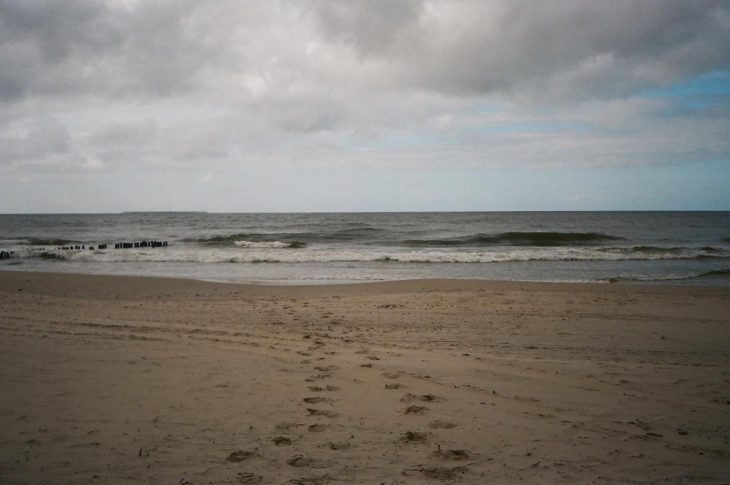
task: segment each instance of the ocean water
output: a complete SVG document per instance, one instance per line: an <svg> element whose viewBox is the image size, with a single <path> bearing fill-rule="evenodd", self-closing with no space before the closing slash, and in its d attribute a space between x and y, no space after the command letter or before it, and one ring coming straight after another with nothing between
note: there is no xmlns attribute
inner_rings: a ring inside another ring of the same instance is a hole
<svg viewBox="0 0 730 485"><path fill-rule="evenodd" d="M323 283L426 278L471 278L496 280L553 281L641 281L730 286L730 212L511 212L415 213L242 214L172 213L81 214L75 215L0 215L0 250L12 253L10 258L0 260L0 270L17 270L184 277L207 280L279 284ZM153 241L167 241L167 246L114 249L114 243ZM107 249L98 249L99 244L107 244Z"/></svg>

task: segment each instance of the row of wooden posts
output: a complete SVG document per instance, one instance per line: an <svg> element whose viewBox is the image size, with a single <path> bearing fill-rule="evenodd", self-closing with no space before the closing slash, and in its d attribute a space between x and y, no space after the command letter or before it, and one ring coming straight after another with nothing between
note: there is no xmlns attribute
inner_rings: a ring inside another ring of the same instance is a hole
<svg viewBox="0 0 730 485"><path fill-rule="evenodd" d="M168 247L168 241L164 241L150 240L152 241L128 242L122 242L114 243L114 249L148 248ZM57 247L56 250L70 251L71 250L87 250L87 245L70 245ZM1 250L0 253L0 260L8 259L14 256L14 251ZM91 245L88 246L88 250L101 250L108 249L108 244L104 243L95 246ZM39 249L39 251L45 251L45 249Z"/></svg>
<svg viewBox="0 0 730 485"><path fill-rule="evenodd" d="M151 241L129 242L124 242L114 243L114 249L146 248L168 247L168 241L161 241L153 240ZM66 246L58 247L57 250L85 250L87 245L76 245L74 246ZM97 249L100 250L109 248L107 244L100 244L96 246L88 246L89 251Z"/></svg>

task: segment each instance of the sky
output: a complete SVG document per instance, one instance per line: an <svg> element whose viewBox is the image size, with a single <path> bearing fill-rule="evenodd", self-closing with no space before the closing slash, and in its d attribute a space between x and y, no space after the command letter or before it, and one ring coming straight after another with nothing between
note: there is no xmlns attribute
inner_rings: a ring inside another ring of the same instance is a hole
<svg viewBox="0 0 730 485"><path fill-rule="evenodd" d="M550 2L514 0L111 0L0 0L0 213L39 213L201 210L214 212L608 210L730 210L730 2L703 0L555 0Z"/></svg>

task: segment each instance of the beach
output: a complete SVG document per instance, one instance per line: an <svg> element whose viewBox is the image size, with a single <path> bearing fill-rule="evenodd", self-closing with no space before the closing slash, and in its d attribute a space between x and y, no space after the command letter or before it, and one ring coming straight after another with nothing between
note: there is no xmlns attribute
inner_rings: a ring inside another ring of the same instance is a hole
<svg viewBox="0 0 730 485"><path fill-rule="evenodd" d="M0 271L0 483L302 483L726 483L730 478L730 287L585 283L532 283L433 279L338 285L274 286L216 283L182 279Z"/></svg>

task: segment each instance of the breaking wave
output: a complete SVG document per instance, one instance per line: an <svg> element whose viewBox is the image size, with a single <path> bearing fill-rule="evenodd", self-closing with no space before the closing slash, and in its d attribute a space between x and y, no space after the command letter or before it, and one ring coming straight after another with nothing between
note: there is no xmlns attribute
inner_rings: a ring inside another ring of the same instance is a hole
<svg viewBox="0 0 730 485"><path fill-rule="evenodd" d="M370 227L344 229L331 232L288 232L266 233L240 233L221 235L215 235L208 237L188 239L184 239L183 242L192 242L214 246L224 246L232 244L242 247L254 247L252 246L242 246L238 243L245 242L249 244L260 243L285 243L291 248L300 248L312 243L336 243L359 242L369 240L378 235L388 231Z"/></svg>
<svg viewBox="0 0 730 485"><path fill-rule="evenodd" d="M444 238L395 240L394 235L387 230L373 227L358 227L333 231L311 232L251 233L239 233L191 239L186 239L185 242L193 242L208 245L218 245L223 246L232 244L242 247L254 247L253 243L280 243L297 244L301 247L313 243L353 243L374 246L419 247L477 247L500 246L535 246L539 247L599 245L609 241L620 241L622 237L593 232L505 232L497 234L481 234ZM249 245L241 246L240 241L244 241Z"/></svg>
<svg viewBox="0 0 730 485"><path fill-rule="evenodd" d="M478 234L466 236L438 239L417 239L405 240L401 242L407 246L463 246L474 247L500 245L531 246L544 246L589 245L598 244L608 241L622 240L624 238L595 232L506 232L494 235L486 234Z"/></svg>
<svg viewBox="0 0 730 485"><path fill-rule="evenodd" d="M730 251L726 248L710 246L696 247L669 247L647 246L634 246L630 247L617 247L601 248L602 252L626 257L621 259L651 260L672 259L694 259L723 258L730 257Z"/></svg>
<svg viewBox="0 0 730 485"><path fill-rule="evenodd" d="M250 241L243 240L241 241L234 241L234 245L241 248L270 248L277 249L286 248L295 249L304 247L307 244L296 241L289 242L273 241L262 241L264 242Z"/></svg>

